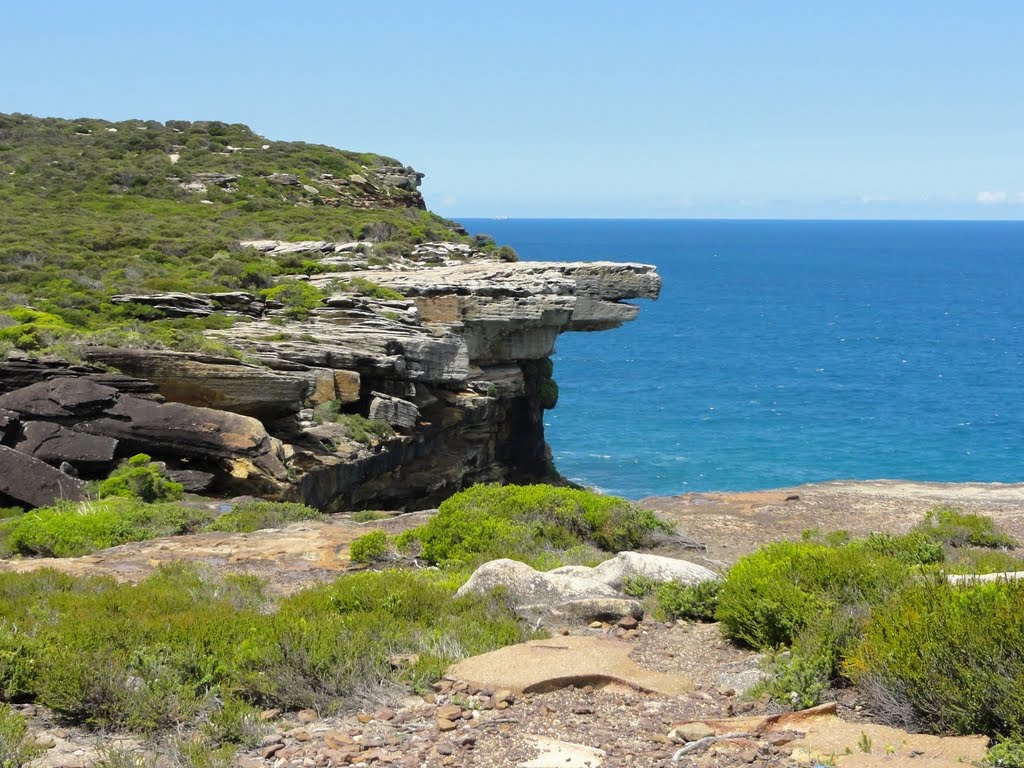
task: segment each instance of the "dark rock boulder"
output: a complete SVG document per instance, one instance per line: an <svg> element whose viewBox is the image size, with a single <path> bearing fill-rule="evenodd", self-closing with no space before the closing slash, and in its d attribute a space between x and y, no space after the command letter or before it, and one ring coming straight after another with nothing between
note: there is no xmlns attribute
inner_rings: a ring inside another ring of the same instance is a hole
<svg viewBox="0 0 1024 768"><path fill-rule="evenodd" d="M76 429L88 433L116 438L130 452L144 452L150 455L195 458L215 461L226 473L220 478L230 485L235 481L263 492L277 491L287 476L281 457L281 444L267 434L262 424L254 418L233 413L175 403L158 404L124 395L100 417L78 424Z"/></svg>
<svg viewBox="0 0 1024 768"><path fill-rule="evenodd" d="M30 417L59 422L70 423L103 413L115 403L120 395L116 389L96 383L84 378L70 378L62 377L34 384L0 396L0 407Z"/></svg>
<svg viewBox="0 0 1024 768"><path fill-rule="evenodd" d="M113 463L118 441L106 436L86 434L54 423L38 421L24 423L22 440L16 444L16 449L55 466L65 461L78 468L102 467Z"/></svg>
<svg viewBox="0 0 1024 768"><path fill-rule="evenodd" d="M48 506L62 500L79 501L85 499L85 483L64 473L44 462L29 455L4 446L0 446L0 493L30 507Z"/></svg>
<svg viewBox="0 0 1024 768"><path fill-rule="evenodd" d="M203 470L216 470L217 484L265 493L278 493L286 479L280 442L270 437L260 422L252 417L178 403L161 403L120 393L116 390L85 379L57 378L0 396L0 409L16 413L21 420L34 423L19 447L58 463L64 461L74 464L76 453L82 462L112 458L115 447L119 456L142 452L157 457L200 459Z"/></svg>
<svg viewBox="0 0 1024 768"><path fill-rule="evenodd" d="M121 392L143 396L152 396L157 390L157 386L149 381L118 373L110 373L99 367L84 365L70 365L63 361L30 359L0 360L0 394L2 394L55 378L84 378L99 384L112 387Z"/></svg>
<svg viewBox="0 0 1024 768"><path fill-rule="evenodd" d="M18 414L12 411L0 409L0 444L12 446L16 442L20 432L20 418Z"/></svg>

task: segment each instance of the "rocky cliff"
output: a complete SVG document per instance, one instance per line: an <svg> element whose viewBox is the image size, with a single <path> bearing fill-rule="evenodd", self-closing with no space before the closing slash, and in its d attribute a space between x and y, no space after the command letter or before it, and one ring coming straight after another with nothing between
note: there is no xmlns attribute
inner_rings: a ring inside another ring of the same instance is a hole
<svg viewBox="0 0 1024 768"><path fill-rule="evenodd" d="M638 264L517 262L514 253L424 210L417 188L423 175L392 160L306 145L269 142L243 127L215 123L64 121L0 115L0 198L10 203L8 227L0 239L0 355L0 504L36 505L85 493L80 478L102 477L123 458L142 451L165 463L172 477L196 492L245 493L309 503L324 510L427 507L475 481L534 481L551 475L541 414L558 400L550 359L560 332L608 330L636 317L638 308L625 300L657 297L661 282L653 267ZM320 235L323 239L279 239L282 232ZM58 234L64 238L66 256L53 246Z"/></svg>

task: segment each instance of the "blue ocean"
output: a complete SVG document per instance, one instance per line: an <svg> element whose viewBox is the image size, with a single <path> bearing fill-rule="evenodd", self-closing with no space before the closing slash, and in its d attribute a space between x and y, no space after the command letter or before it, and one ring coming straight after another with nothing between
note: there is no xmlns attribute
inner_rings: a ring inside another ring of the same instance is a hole
<svg viewBox="0 0 1024 768"><path fill-rule="evenodd" d="M1024 482L1024 222L733 221L717 220L462 220L468 229L513 246L524 260L619 260L656 264L665 284L659 302L642 301L639 320L611 332L563 334L559 339L554 374L560 388L559 406L546 414L547 435L559 472L578 482L629 498L711 490L756 490L825 480L886 478L943 481Z"/></svg>

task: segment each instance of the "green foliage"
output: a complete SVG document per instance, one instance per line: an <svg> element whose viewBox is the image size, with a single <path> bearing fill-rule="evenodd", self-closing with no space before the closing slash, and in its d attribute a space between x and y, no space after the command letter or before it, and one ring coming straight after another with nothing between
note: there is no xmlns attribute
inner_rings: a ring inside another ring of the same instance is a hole
<svg viewBox="0 0 1024 768"><path fill-rule="evenodd" d="M504 486L490 484L475 486L453 496L442 503L437 514L425 525L402 534L397 541L401 547L407 545L414 539L420 543L422 557L430 563L452 562L465 564L496 557L516 557L528 559L545 550L567 550L587 544L612 552L648 546L656 534L671 532L671 524L661 521L651 511L639 509L621 498L606 496L587 491L546 485Z"/></svg>
<svg viewBox="0 0 1024 768"><path fill-rule="evenodd" d="M246 532L282 527L293 522L320 518L319 510L297 503L257 501L248 501L234 504L230 511L224 513L203 528L207 531Z"/></svg>
<svg viewBox="0 0 1024 768"><path fill-rule="evenodd" d="M112 497L133 498L147 502L166 501L175 501L183 496L183 486L165 478L158 464L145 454L137 454L127 460L106 479L101 482L98 490L100 498Z"/></svg>
<svg viewBox="0 0 1024 768"><path fill-rule="evenodd" d="M367 193L348 179L355 173L368 178L397 160L297 142L270 142L242 125L195 122L63 120L0 113L0 314L0 354L15 346L30 350L51 349L55 340L86 338L146 318L147 310L111 304L111 295L126 292L180 290L205 292L269 288L275 275L320 272L320 265L298 257L272 257L238 244L243 240L348 240L363 232L379 243L373 258L385 261L423 238L469 241L441 217L419 209L420 199L414 192L386 185L370 207L351 205L355 198L366 201ZM224 173L238 177L231 183L205 182L205 193L182 188L200 173ZM295 175L299 185L279 185L270 179L275 172ZM146 344L154 343L151 323L140 322L136 331ZM188 324L187 318L166 321L157 335ZM26 312L29 305L39 314L29 318L15 319L11 311ZM309 194L302 184L316 185L322 196Z"/></svg>
<svg viewBox="0 0 1024 768"><path fill-rule="evenodd" d="M1018 543L1011 537L1001 531L991 518L975 514L966 514L955 508L946 506L938 506L928 511L923 521L915 527L914 531L928 536L942 543L955 547L973 546L995 548L1013 548Z"/></svg>
<svg viewBox="0 0 1024 768"><path fill-rule="evenodd" d="M436 572L380 571L345 576L327 586L310 589L282 601L279 612L273 617L270 635L259 656L253 657L243 670L253 675L246 679L263 703L292 707L329 707L341 700L375 690L386 680L401 682L422 689L456 659L527 639L529 635L505 602L495 596L474 595L454 598L455 587ZM394 667L391 660L394 655L411 657L411 665Z"/></svg>
<svg viewBox="0 0 1024 768"><path fill-rule="evenodd" d="M8 546L14 551L25 555L61 557L76 557L123 543L196 532L212 519L212 514L205 510L169 503L148 504L136 499L112 497L94 502L84 502L37 509L16 519L7 535Z"/></svg>
<svg viewBox="0 0 1024 768"><path fill-rule="evenodd" d="M406 298L400 293L392 289L377 284L367 279L359 277L356 277L337 285L340 290L356 293L373 298L384 300L403 300Z"/></svg>
<svg viewBox="0 0 1024 768"><path fill-rule="evenodd" d="M980 764L983 768L1024 768L1024 741L1012 739L1001 739L991 747L985 757Z"/></svg>
<svg viewBox="0 0 1024 768"><path fill-rule="evenodd" d="M350 549L351 561L359 563L370 563L384 560L387 556L389 549L388 543L389 539L387 533L381 530L376 530L359 537L352 542Z"/></svg>
<svg viewBox="0 0 1024 768"><path fill-rule="evenodd" d="M659 585L653 590L655 617L661 620L681 619L691 621L710 622L714 621L722 584L721 580L711 580L688 586L677 582L666 582Z"/></svg>
<svg viewBox="0 0 1024 768"><path fill-rule="evenodd" d="M538 392L542 408L549 410L554 408L557 404L559 393L557 382L551 378L542 380L539 386Z"/></svg>
<svg viewBox="0 0 1024 768"><path fill-rule="evenodd" d="M886 693L886 699L906 701L925 724L935 730L962 733L1004 734L1018 739L1024 736L1024 658L1019 650L1024 647L1024 581L1001 581L970 586L952 586L942 577L912 583L896 598L875 610L858 644L845 663L845 671L853 681Z"/></svg>
<svg viewBox="0 0 1024 768"><path fill-rule="evenodd" d="M940 541L920 531L914 531L904 535L896 535L885 533L872 533L863 541L863 546L874 553L887 556L897 560L907 565L925 565L939 563L945 561L945 551Z"/></svg>
<svg viewBox="0 0 1024 768"><path fill-rule="evenodd" d="M272 288L262 290L261 295L269 301L279 302L284 305L284 311L287 316L297 319L304 319L308 317L312 310L322 306L325 294L322 290L305 281L297 280L286 280L279 283Z"/></svg>
<svg viewBox="0 0 1024 768"><path fill-rule="evenodd" d="M72 328L61 318L52 314L23 307L14 307L0 313L0 343L7 342L20 349L30 351L44 347L69 334Z"/></svg>
<svg viewBox="0 0 1024 768"><path fill-rule="evenodd" d="M35 744L27 732L27 725L24 718L18 713L5 704L0 704L0 768L22 768L30 763L34 758L39 756L44 750Z"/></svg>
<svg viewBox="0 0 1024 768"><path fill-rule="evenodd" d="M351 519L355 522L360 522L358 523L369 522L379 520L388 519L393 516L391 513L373 510L361 510L351 513Z"/></svg>
<svg viewBox="0 0 1024 768"><path fill-rule="evenodd" d="M230 744L251 747L258 745L270 726L259 719L260 709L236 696L228 696L221 704L210 713L203 729L208 745L215 746Z"/></svg>
<svg viewBox="0 0 1024 768"><path fill-rule="evenodd" d="M365 445L370 445L381 440L385 440L395 436L394 428L385 421L367 418L359 414L350 414L341 412L342 405L339 400L324 402L314 408L313 417L314 422L318 424L331 423L337 423L346 427L347 436L351 439Z"/></svg>
<svg viewBox="0 0 1024 768"><path fill-rule="evenodd" d="M253 743L260 733L252 708L262 706L332 708L393 681L425 687L459 657L484 652L531 637L506 603L494 595L454 596L456 585L438 572L370 572L342 577L331 584L309 589L282 599L276 612L270 611L258 581L250 577L219 578L199 568L180 566L167 567L136 585L120 584L105 578L74 578L47 571L26 574L0 573L0 683L5 697L39 701L70 721L100 728L123 728L145 733L164 732L205 716L206 747L222 742ZM398 653L415 659L409 666L393 666L390 658Z"/></svg>
<svg viewBox="0 0 1024 768"><path fill-rule="evenodd" d="M881 603L907 579L907 567L890 557L878 554L863 546L830 547L812 542L777 542L741 559L730 570L720 592L717 613L726 635L761 650L790 644L805 627L831 612L852 610Z"/></svg>

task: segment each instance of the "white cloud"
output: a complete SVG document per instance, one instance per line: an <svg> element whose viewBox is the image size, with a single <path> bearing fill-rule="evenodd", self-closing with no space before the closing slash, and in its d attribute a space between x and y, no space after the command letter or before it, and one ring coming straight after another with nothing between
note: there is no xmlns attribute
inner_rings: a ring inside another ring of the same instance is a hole
<svg viewBox="0 0 1024 768"><path fill-rule="evenodd" d="M976 199L977 203L985 205L1000 204L1006 204L1009 200L1009 195L1003 191L982 191L977 194Z"/></svg>

